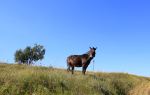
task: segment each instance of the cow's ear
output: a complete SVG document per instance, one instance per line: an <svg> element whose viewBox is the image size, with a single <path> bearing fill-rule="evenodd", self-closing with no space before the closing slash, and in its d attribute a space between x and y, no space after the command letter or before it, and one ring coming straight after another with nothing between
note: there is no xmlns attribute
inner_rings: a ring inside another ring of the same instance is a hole
<svg viewBox="0 0 150 95"><path fill-rule="evenodd" d="M98 49L96 48L98 47L95 48L93 47L94 50Z"/></svg>

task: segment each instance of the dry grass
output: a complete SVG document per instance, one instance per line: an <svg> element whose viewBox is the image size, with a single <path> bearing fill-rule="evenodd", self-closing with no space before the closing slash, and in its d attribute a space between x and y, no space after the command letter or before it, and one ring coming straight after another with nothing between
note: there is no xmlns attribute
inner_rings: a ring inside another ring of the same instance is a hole
<svg viewBox="0 0 150 95"><path fill-rule="evenodd" d="M118 73L96 73L88 72L85 76L80 73L79 71L72 75L65 70L61 69L57 69L44 67L36 67L23 65L11 64L0 64L0 95L128 95L130 91L130 95L138 95L133 93L138 87L142 82L144 86L141 86L146 88L149 84L145 85L146 83L150 82L149 78L140 77L128 74ZM148 94L140 94L143 95L150 95Z"/></svg>

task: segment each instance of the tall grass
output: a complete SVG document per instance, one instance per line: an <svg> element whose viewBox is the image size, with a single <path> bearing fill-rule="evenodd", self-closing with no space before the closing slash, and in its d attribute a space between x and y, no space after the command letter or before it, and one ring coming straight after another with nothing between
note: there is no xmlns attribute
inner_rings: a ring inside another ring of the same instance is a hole
<svg viewBox="0 0 150 95"><path fill-rule="evenodd" d="M133 75L118 73L94 73L88 72L85 76L80 73L82 72L77 72L76 71L74 75L72 75L65 70L51 68L43 67L35 67L23 65L17 65L0 64L0 95L128 95L129 91L131 90L142 82L148 82L149 78L138 77Z"/></svg>

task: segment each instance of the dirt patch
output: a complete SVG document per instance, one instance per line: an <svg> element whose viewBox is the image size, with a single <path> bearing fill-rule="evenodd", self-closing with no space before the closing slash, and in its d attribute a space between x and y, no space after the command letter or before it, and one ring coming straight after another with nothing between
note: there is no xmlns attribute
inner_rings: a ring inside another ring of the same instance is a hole
<svg viewBox="0 0 150 95"><path fill-rule="evenodd" d="M130 91L129 95L150 95L150 82L145 82L147 83L142 83L138 86L132 90Z"/></svg>

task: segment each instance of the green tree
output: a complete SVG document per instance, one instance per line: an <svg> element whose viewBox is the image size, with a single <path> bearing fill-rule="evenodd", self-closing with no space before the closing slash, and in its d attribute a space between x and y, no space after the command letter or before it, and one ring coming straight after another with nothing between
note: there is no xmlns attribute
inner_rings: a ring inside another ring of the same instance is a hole
<svg viewBox="0 0 150 95"><path fill-rule="evenodd" d="M43 59L45 54L45 50L44 46L35 44L34 47L27 46L24 50L20 49L15 52L15 62L26 64L32 64L33 62L37 62L38 60L42 60Z"/></svg>

